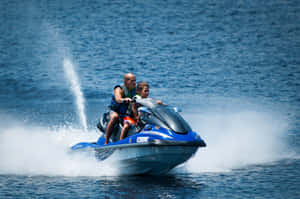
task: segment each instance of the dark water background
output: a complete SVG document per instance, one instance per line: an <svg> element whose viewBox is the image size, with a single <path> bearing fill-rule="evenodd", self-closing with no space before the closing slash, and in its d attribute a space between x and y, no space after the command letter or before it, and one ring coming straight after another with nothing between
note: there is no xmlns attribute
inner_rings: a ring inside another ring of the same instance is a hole
<svg viewBox="0 0 300 199"><path fill-rule="evenodd" d="M0 198L216 198L300 198L300 160L300 124L300 2L296 0L246 1L159 0L143 1L139 0L121 1L33 1L3 0L0 4L0 192ZM185 117L191 125L208 143L208 147L198 151L194 158L165 176L121 176L110 170L112 165L100 165L88 157L70 157L67 151L69 145L88 139L93 140L98 136L95 127L98 117L105 109L115 84L122 82L123 74L132 71L139 81L149 81L151 96L182 108ZM85 101L85 111L89 131L84 133L77 112L74 95L70 90L70 83L65 75L63 66L66 59L71 62L77 73Z"/></svg>

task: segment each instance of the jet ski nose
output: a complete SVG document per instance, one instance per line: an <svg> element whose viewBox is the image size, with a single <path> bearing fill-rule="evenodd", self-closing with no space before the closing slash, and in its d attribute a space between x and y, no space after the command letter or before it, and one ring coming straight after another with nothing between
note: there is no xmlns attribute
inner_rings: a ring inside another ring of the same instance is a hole
<svg viewBox="0 0 300 199"><path fill-rule="evenodd" d="M200 147L206 147L207 146L205 142L203 141L205 140L200 140L199 142L198 140L199 146Z"/></svg>

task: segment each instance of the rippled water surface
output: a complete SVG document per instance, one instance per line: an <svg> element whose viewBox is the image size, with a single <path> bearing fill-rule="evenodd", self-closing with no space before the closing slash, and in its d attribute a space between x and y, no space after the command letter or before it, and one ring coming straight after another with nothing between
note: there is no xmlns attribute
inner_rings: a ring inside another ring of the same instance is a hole
<svg viewBox="0 0 300 199"><path fill-rule="evenodd" d="M299 167L300 123L300 4L297 0L245 1L210 1L176 0L91 1L34 1L5 0L0 2L0 178L0 198L211 198L299 198L300 176ZM111 96L113 86L122 82L123 75L128 72L134 73L139 81L147 81L150 85L150 96L183 109L182 114L196 132L200 134L208 145L205 149L200 149L192 159L163 176L121 176L111 165L97 162L93 157L68 154L69 146L80 141L95 141L98 136L95 126L99 116L106 108ZM66 62L74 69L75 75L68 75L71 69L66 68ZM83 128L82 113L86 117L87 131ZM73 88L80 85L80 91Z"/></svg>

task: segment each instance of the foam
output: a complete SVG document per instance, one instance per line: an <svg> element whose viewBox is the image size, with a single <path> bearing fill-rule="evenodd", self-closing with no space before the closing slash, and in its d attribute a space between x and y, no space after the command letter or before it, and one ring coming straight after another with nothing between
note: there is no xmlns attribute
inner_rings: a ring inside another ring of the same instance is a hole
<svg viewBox="0 0 300 199"><path fill-rule="evenodd" d="M69 147L72 145L82 141L94 141L100 136L94 131L84 132L78 129L74 129L67 127L60 127L56 129L50 129L42 127L36 127L18 124L14 127L7 127L0 132L0 174L34 175L59 176L112 176L117 175L117 171L108 163L105 164L96 160L94 154L76 153L70 153Z"/></svg>
<svg viewBox="0 0 300 199"><path fill-rule="evenodd" d="M265 164L293 156L293 153L288 149L287 142L285 135L289 126L288 122L279 116L273 115L275 113L269 113L254 111L241 111L239 112L234 112L189 114L185 116L195 131L200 134L207 144L207 148L200 148L194 157L187 162L186 169L191 172L222 172L251 165L260 164Z"/></svg>

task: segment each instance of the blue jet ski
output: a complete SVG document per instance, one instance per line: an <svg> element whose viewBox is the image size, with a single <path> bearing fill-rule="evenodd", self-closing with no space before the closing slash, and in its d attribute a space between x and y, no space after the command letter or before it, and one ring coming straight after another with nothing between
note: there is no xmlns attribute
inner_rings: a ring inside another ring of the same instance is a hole
<svg viewBox="0 0 300 199"><path fill-rule="evenodd" d="M104 113L97 126L98 128L103 134L98 140L99 141L93 143L87 142L81 142L71 147L71 151L93 151L96 157L100 161L106 161L110 160L115 162L114 166L117 165L121 174L144 174L157 175L165 173L178 165L183 163L196 153L199 147L205 147L206 143L202 139L197 133L193 131L186 121L180 116L178 108L171 107L167 105L158 105L155 100L148 98L144 99L137 99L136 101L140 106L138 110L142 125L131 127L125 139L119 140L122 128L122 124L118 123L115 127L110 139L110 143L104 146L106 126L109 120L109 112Z"/></svg>

